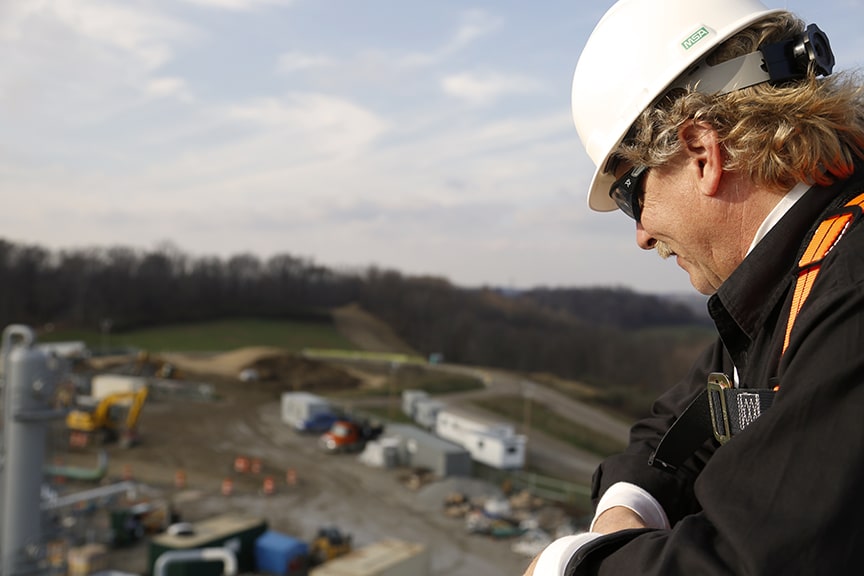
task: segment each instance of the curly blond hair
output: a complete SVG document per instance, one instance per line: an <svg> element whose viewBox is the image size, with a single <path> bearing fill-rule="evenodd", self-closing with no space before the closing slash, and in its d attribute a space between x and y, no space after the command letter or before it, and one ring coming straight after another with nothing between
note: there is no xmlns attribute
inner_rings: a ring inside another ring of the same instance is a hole
<svg viewBox="0 0 864 576"><path fill-rule="evenodd" d="M864 159L864 86L858 76L851 72L838 73L824 78L817 78L812 66L805 79L777 85L764 83L719 96L697 92L690 87L669 92L655 105L645 110L635 122L628 138L619 147L615 154L634 165L659 166L669 161L681 151L677 130L688 120L705 121L717 130L724 152L725 169L749 173L757 185L788 188L799 182L824 185L848 177L853 171L855 158ZM721 44L707 59L711 65L755 51L763 43L785 41L804 31L804 23L791 13L781 12L757 23Z"/></svg>

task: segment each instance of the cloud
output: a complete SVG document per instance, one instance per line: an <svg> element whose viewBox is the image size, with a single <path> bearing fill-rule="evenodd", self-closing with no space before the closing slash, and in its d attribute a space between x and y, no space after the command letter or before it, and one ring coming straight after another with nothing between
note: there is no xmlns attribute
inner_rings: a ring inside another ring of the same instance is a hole
<svg viewBox="0 0 864 576"><path fill-rule="evenodd" d="M193 100L192 96L185 81L181 78L173 77L157 77L149 81L146 89L149 94L155 97L175 97L183 101L189 102Z"/></svg>
<svg viewBox="0 0 864 576"><path fill-rule="evenodd" d="M463 14L461 23L451 42L446 46L445 51L452 53L458 51L471 44L476 40L488 35L497 29L501 23L500 19L492 16L486 12L481 10L473 10Z"/></svg>
<svg viewBox="0 0 864 576"><path fill-rule="evenodd" d="M401 66L408 67L424 67L434 65L454 56L465 50L480 39L494 32L501 24L500 19L496 18L481 10L472 10L462 14L460 23L449 41L436 49L425 53L415 52L402 57L398 61Z"/></svg>
<svg viewBox="0 0 864 576"><path fill-rule="evenodd" d="M171 43L192 34L186 25L152 11L139 8L131 4L94 0L78 0L74 3L60 0L49 1L18 4L18 20L38 29L47 26L61 26L78 36L105 47L121 51L148 69L155 69L170 60L173 54ZM26 35L27 27L19 32ZM61 44L58 49L64 49Z"/></svg>
<svg viewBox="0 0 864 576"><path fill-rule="evenodd" d="M298 52L289 52L279 56L277 67L278 72L288 73L296 71L333 66L336 62L327 56L319 55L306 54Z"/></svg>
<svg viewBox="0 0 864 576"><path fill-rule="evenodd" d="M540 89L539 83L530 78L517 75L506 75L495 73L480 74L466 72L447 76L441 82L442 90L449 95L476 105L487 104L506 95L535 92Z"/></svg>
<svg viewBox="0 0 864 576"><path fill-rule="evenodd" d="M304 146L320 147L338 155L354 153L372 143L387 130L387 122L372 112L349 101L328 95L311 93L292 93L281 99L270 98L258 99L245 104L231 107L228 113L232 118L252 123L269 131L277 130L286 131L303 139Z"/></svg>
<svg viewBox="0 0 864 576"><path fill-rule="evenodd" d="M149 3L115 2L100 0L38 0L4 4L0 24L0 50L5 56L0 62L0 118L7 130L18 130L29 138L49 138L52 143L58 141L57 131L95 125L116 116L125 114L151 99L170 95L187 100L191 96L184 80L176 74L161 76L159 71L174 58L179 47L195 40L201 33L193 27L156 11Z"/></svg>
<svg viewBox="0 0 864 576"><path fill-rule="evenodd" d="M248 11L257 9L266 6L287 6L293 4L293 0L185 0L186 2L208 8L239 11Z"/></svg>

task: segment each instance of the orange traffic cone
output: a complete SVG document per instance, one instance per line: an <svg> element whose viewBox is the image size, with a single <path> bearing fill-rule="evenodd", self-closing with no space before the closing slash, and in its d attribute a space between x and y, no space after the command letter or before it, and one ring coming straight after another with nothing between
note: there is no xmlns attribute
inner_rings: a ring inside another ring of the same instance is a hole
<svg viewBox="0 0 864 576"><path fill-rule="evenodd" d="M226 478L222 480L221 488L221 492L223 496L230 496L233 492L233 482L230 478Z"/></svg>
<svg viewBox="0 0 864 576"><path fill-rule="evenodd" d="M175 487L179 489L184 489L186 486L186 474L184 470L178 469L175 473Z"/></svg>
<svg viewBox="0 0 864 576"><path fill-rule="evenodd" d="M274 494L275 490L275 485L274 480L272 476L268 476L264 478L262 488L264 495L270 495Z"/></svg>
<svg viewBox="0 0 864 576"><path fill-rule="evenodd" d="M239 473L245 473L249 471L250 466L250 462L248 458L241 456L235 457L234 466L234 470Z"/></svg>
<svg viewBox="0 0 864 576"><path fill-rule="evenodd" d="M295 470L292 468L287 470L286 475L286 483L291 486L297 485L297 475Z"/></svg>

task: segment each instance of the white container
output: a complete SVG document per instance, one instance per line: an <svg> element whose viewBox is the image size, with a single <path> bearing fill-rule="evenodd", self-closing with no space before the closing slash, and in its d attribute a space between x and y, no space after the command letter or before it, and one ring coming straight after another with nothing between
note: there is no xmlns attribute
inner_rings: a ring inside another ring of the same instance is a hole
<svg viewBox="0 0 864 576"><path fill-rule="evenodd" d="M101 374L93 377L91 383L91 396L96 399L102 399L110 395L117 393L135 393L146 387L149 381L146 378L135 376L112 374Z"/></svg>
<svg viewBox="0 0 864 576"><path fill-rule="evenodd" d="M408 389L402 391L402 410L405 415L411 418L415 418L415 407L417 402L428 398L428 394L426 391L417 389Z"/></svg>
<svg viewBox="0 0 864 576"><path fill-rule="evenodd" d="M434 430L438 413L447 407L446 403L440 400L430 399L419 399L414 404L414 413L413 417L416 423L427 430Z"/></svg>
<svg viewBox="0 0 864 576"><path fill-rule="evenodd" d="M281 397L281 407L282 421L298 430L303 429L304 423L309 420L317 414L333 412L333 408L329 401L319 396L306 392L284 392Z"/></svg>

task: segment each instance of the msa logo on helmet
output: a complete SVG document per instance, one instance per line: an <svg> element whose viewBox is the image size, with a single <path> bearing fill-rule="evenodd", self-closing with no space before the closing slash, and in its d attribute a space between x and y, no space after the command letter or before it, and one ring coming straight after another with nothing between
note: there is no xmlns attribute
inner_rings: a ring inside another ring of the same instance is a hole
<svg viewBox="0 0 864 576"><path fill-rule="evenodd" d="M691 48L703 38L709 35L709 32L706 27L703 26L697 30L681 43L682 47L686 50L689 50Z"/></svg>

